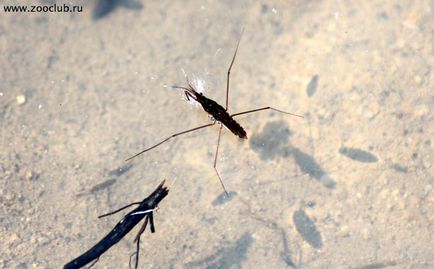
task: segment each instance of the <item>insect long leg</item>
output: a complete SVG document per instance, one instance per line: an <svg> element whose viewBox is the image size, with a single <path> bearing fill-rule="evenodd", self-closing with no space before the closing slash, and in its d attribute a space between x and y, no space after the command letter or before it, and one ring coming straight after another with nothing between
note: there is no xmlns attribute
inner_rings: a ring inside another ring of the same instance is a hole
<svg viewBox="0 0 434 269"><path fill-rule="evenodd" d="M135 262L135 269L139 268L138 267L139 258L140 244L140 238L143 233L145 230L147 226L148 222L148 216L146 216L144 223L140 229L137 235L134 240L134 242L136 242ZM130 266L131 264L131 257L133 256L130 256ZM152 216L152 213L151 214Z"/></svg>
<svg viewBox="0 0 434 269"><path fill-rule="evenodd" d="M271 110L286 114L303 118L305 118L301 115L299 115L284 111L271 107L267 106L269 107L266 107L250 110L242 112L232 114L231 117L239 116L240 115L252 113L261 111L270 109Z"/></svg>
<svg viewBox="0 0 434 269"><path fill-rule="evenodd" d="M141 239L140 238L141 235L145 230L149 221L149 215L145 217L145 219L144 223L140 229L134 240L134 242L136 242Z"/></svg>
<svg viewBox="0 0 434 269"><path fill-rule="evenodd" d="M89 266L88 269L92 268L97 262L98 262L99 258L98 256Z"/></svg>
<svg viewBox="0 0 434 269"><path fill-rule="evenodd" d="M129 260L129 269L131 269L131 263L132 257L136 255L136 252L135 252L131 254Z"/></svg>
<svg viewBox="0 0 434 269"><path fill-rule="evenodd" d="M133 203L132 203L116 210L112 212L111 212L98 216L98 218L102 218L107 216L112 215L121 211L129 207L134 205L141 204L141 202L135 202Z"/></svg>
<svg viewBox="0 0 434 269"><path fill-rule="evenodd" d="M237 52L241 39L242 36L244 31L244 28L243 28L238 41L235 52L228 70L227 73L227 83L226 100L226 104L225 109L227 112L228 108L228 102L230 83L230 75L231 69L233 65L234 61L236 57Z"/></svg>
<svg viewBox="0 0 434 269"><path fill-rule="evenodd" d="M194 128L184 131L174 134L158 143L138 153L133 156L125 160L128 161L150 150L155 148L171 139L180 135L184 134L197 130L211 126L215 124L215 120L213 123L208 124Z"/></svg>
<svg viewBox="0 0 434 269"><path fill-rule="evenodd" d="M225 193L228 198L229 196L229 195L226 189L218 171L216 167L217 163L218 153L220 141L221 133L223 125L220 125L218 138L216 150L215 155L214 164L213 166L216 172L222 186Z"/></svg>
<svg viewBox="0 0 434 269"><path fill-rule="evenodd" d="M139 259L140 243L140 236L139 239L137 241L136 251L135 264L135 269L139 268L138 267Z"/></svg>

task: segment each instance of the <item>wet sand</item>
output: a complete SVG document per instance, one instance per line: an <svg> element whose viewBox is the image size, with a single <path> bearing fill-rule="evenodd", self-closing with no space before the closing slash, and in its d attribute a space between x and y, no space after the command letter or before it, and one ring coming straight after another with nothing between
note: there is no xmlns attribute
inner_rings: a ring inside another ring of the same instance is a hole
<svg viewBox="0 0 434 269"><path fill-rule="evenodd" d="M1 84L0 89L0 239L0 268L59 268L95 244L123 217L122 213L102 219L97 216L144 198L165 178L171 190L155 214L156 233L145 232L141 241L140 268L434 268L434 237L433 152L434 116L433 74L434 50L432 26L434 22L434 4L424 1L353 3L330 1L269 1L265 3L192 1L185 3L168 1L142 2L91 1L83 4L83 13L7 13L0 11ZM234 112L268 106L303 115L304 119L268 111L237 117L250 138L242 142L225 128L222 133L218 169L231 195L230 199L225 198L213 166L218 130L216 126L176 139L126 163L126 158L174 133L208 123L207 115L198 108L187 103L181 91L168 86L185 84L184 72L192 79L205 80L205 94L221 104L225 102L226 73L243 26L244 32L232 72L229 111ZM95 268L128 268L129 255L135 250L134 238L138 227L101 257Z"/></svg>

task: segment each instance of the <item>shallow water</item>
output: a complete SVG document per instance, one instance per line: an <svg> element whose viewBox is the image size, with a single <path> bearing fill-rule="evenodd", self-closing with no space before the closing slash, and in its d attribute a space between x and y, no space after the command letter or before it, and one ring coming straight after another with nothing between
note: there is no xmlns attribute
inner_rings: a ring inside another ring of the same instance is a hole
<svg viewBox="0 0 434 269"><path fill-rule="evenodd" d="M155 215L156 233L145 232L141 241L140 268L434 268L433 247L434 200L433 191L433 75L431 71L434 58L432 32L434 4L424 1L353 3L330 1L269 1L263 4L238 1L143 2L85 1L82 13L5 13L2 6L0 20L1 75L0 98L0 179L1 183L0 208L0 268L58 268L85 251L105 235L122 217L122 213L102 219L97 216L146 197L164 178L171 190ZM176 132L208 123L207 115L199 108L186 103L181 91L168 86L185 84L185 76L205 81L205 95L225 104L226 73L243 26L244 32L232 72L229 109L232 113L265 106L270 106L305 116L301 119L268 111L236 117L248 133L249 141L240 141L224 128L219 152L218 169L231 196L226 200L212 166L218 133L217 126L178 138L126 163L126 158ZM127 268L129 256L135 249L135 230L101 257L95 268Z"/></svg>

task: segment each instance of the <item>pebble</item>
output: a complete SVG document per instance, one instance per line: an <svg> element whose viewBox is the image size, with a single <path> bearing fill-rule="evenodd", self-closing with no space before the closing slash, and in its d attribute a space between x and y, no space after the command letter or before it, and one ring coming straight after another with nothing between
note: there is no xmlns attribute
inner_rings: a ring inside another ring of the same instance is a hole
<svg viewBox="0 0 434 269"><path fill-rule="evenodd" d="M420 197L418 197L413 195L409 197L409 202L408 200L409 205L413 208L419 208L421 203L421 201Z"/></svg>
<svg viewBox="0 0 434 269"><path fill-rule="evenodd" d="M422 104L417 106L416 106L414 110L416 112L414 112L416 116L426 116L429 112L430 110L428 106L426 105Z"/></svg>
<svg viewBox="0 0 434 269"><path fill-rule="evenodd" d="M410 222L414 221L416 217L413 211L409 210L406 210L403 215L404 219L408 222Z"/></svg>
<svg viewBox="0 0 434 269"><path fill-rule="evenodd" d="M370 102L372 103L367 104L365 108L362 110L362 114L367 118L370 119L377 115L380 111L380 106L379 104L375 102Z"/></svg>
<svg viewBox="0 0 434 269"><path fill-rule="evenodd" d="M352 234L351 233L350 229L348 225L345 225L341 227L338 233L339 236L342 237L348 237Z"/></svg>
<svg viewBox="0 0 434 269"><path fill-rule="evenodd" d="M37 238L37 243L41 246L47 245L49 243L50 239L48 237L44 236L41 236Z"/></svg>
<svg viewBox="0 0 434 269"><path fill-rule="evenodd" d="M424 191L428 194L433 188L431 184L429 184L424 187Z"/></svg>
<svg viewBox="0 0 434 269"><path fill-rule="evenodd" d="M16 101L18 105L21 105L25 104L26 100L26 96L24 95L19 95L17 96L16 97Z"/></svg>
<svg viewBox="0 0 434 269"><path fill-rule="evenodd" d="M317 126L313 126L311 127L311 131L312 139L315 140L320 139L320 132L318 127Z"/></svg>
<svg viewBox="0 0 434 269"><path fill-rule="evenodd" d="M35 235L32 235L32 236L29 241L33 246L37 241L37 239Z"/></svg>
<svg viewBox="0 0 434 269"><path fill-rule="evenodd" d="M30 170L29 170L27 171L26 171L24 175L24 179L29 181L34 180L38 178L38 174Z"/></svg>
<svg viewBox="0 0 434 269"><path fill-rule="evenodd" d="M12 205L14 203L15 195L11 193L7 193L4 197L6 205L7 204L8 205Z"/></svg>
<svg viewBox="0 0 434 269"><path fill-rule="evenodd" d="M366 229L362 229L361 232L362 238L365 240L369 240L371 237L371 231L370 233L369 229L365 228Z"/></svg>
<svg viewBox="0 0 434 269"><path fill-rule="evenodd" d="M7 246L10 246L16 243L20 239L18 235L17 234L12 232L13 233L9 233L4 240L3 243L4 244Z"/></svg>

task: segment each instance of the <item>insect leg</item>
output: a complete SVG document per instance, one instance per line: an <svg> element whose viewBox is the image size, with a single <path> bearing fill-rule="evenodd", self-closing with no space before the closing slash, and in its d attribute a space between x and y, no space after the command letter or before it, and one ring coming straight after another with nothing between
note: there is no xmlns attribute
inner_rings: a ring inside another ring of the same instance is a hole
<svg viewBox="0 0 434 269"><path fill-rule="evenodd" d="M135 269L139 268L138 267L139 258L140 244L140 235L142 234L140 234L138 239L137 242L136 252L135 263Z"/></svg>
<svg viewBox="0 0 434 269"><path fill-rule="evenodd" d="M134 240L134 242L137 242L140 238L141 235L145 230L147 226L149 219L148 215L147 217L146 215L144 223L140 229Z"/></svg>
<svg viewBox="0 0 434 269"><path fill-rule="evenodd" d="M216 150L215 155L214 164L213 166L216 172L220 182L227 197L229 197L229 195L226 189L218 171L216 167L217 163L218 152L219 148L221 133L223 125L220 125L218 138Z"/></svg>
<svg viewBox="0 0 434 269"><path fill-rule="evenodd" d="M98 262L99 258L98 256L89 266L88 269L92 268L97 262Z"/></svg>
<svg viewBox="0 0 434 269"><path fill-rule="evenodd" d="M211 126L215 124L215 122L208 124L194 128L184 131L174 134L160 142L138 153L133 156L125 160L128 161L150 150L157 147L165 142L166 142L171 139L180 135L194 131L200 129L205 128Z"/></svg>
<svg viewBox="0 0 434 269"><path fill-rule="evenodd" d="M136 205L142 203L140 202L135 202L133 203L132 203L116 210L112 212L111 212L98 216L98 218L102 218L107 216L112 215L121 211L131 206Z"/></svg>
<svg viewBox="0 0 434 269"><path fill-rule="evenodd" d="M246 111L232 114L231 117L239 116L240 115L252 113L261 111L270 109L271 110L286 114L299 117L304 118L303 116L291 113L284 111L271 107L262 107L264 108L260 108Z"/></svg>
<svg viewBox="0 0 434 269"><path fill-rule="evenodd" d="M155 233L155 228L153 219L153 215L152 212L149 216L150 228L151 232L154 233Z"/></svg>
<svg viewBox="0 0 434 269"><path fill-rule="evenodd" d="M136 241L136 249L135 256L136 254L135 261L135 269L139 268L138 267L139 258L140 244L140 237L143 233L145 230L148 223L148 216L146 216L144 223L141 228L134 240L135 243ZM130 257L130 268L131 266L131 260L132 254Z"/></svg>
<svg viewBox="0 0 434 269"><path fill-rule="evenodd" d="M136 255L136 252L135 252L131 254L129 260L129 269L131 269L131 260L134 255Z"/></svg>
<svg viewBox="0 0 434 269"><path fill-rule="evenodd" d="M226 100L226 104L225 109L227 112L228 108L228 102L230 84L230 75L231 69L233 65L234 61L236 57L237 52L241 39L242 36L244 31L244 28L243 28L238 41L235 52L228 70L227 73L227 83Z"/></svg>
<svg viewBox="0 0 434 269"><path fill-rule="evenodd" d="M186 97L187 101L190 101L189 93L188 92L184 92Z"/></svg>

